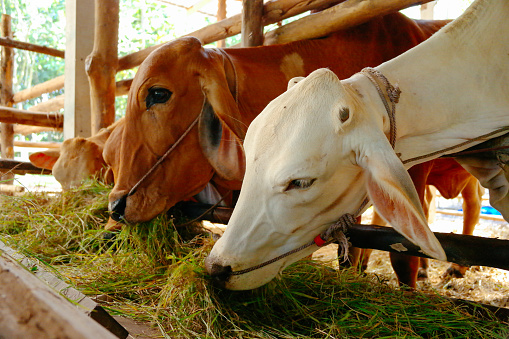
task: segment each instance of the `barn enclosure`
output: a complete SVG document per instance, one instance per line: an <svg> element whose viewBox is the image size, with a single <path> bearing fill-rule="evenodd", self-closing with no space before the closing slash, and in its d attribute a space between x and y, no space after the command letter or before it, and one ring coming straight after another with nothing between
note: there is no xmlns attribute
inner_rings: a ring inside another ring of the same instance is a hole
<svg viewBox="0 0 509 339"><path fill-rule="evenodd" d="M0 336L54 337L62 333L71 337L127 337L129 333L135 338L288 338L437 337L502 338L508 336L509 276L502 271L509 269L509 234L502 216L482 214L481 231L473 236L442 234L440 239L449 244L448 259L475 268L470 272L488 272L477 279L473 273L464 281L474 281L468 297L450 290L468 289L456 278L442 278L434 271L431 283L420 283L417 292L397 287L385 254L377 252L367 273L354 268L338 269L337 248L332 245L314 255L314 259L297 263L285 270L281 278L258 290L246 292L226 292L213 286L203 267L203 261L221 230L221 226L199 221L205 219L225 224L231 211L199 206L189 212L177 207L147 223L126 226L116 233L103 230L109 218L107 195L112 187L92 179L66 192L39 193L15 184L15 174L52 174L27 162L14 159L14 146L40 149L61 147L61 142L31 142L15 140L15 135L51 130L63 133L63 138L90 137L116 121L116 97L127 96L133 79L123 74L133 74L146 57L169 38L129 54L119 55L119 22L123 9L121 0L65 0L66 32L65 50L17 40L12 27L12 15L2 14L0 45L2 49L0 72L0 170L1 174L0 275L1 295L8 307L0 312ZM204 15L210 24L182 35L198 37L207 47L226 47L226 39L235 37L232 48L270 45L323 37L335 32L362 24L373 18L418 5L423 16L428 18L435 3L430 0L273 0L269 1L255 0L146 0L146 6L154 2L170 11L175 8ZM13 60L21 49L61 59L65 62L64 74L19 91L13 92ZM385 228L359 226L350 232L351 242L359 247L391 250L390 243L405 241ZM441 224L462 221L461 200L449 201L439 197L435 232L461 232L457 224L453 230ZM486 298L472 296L472 290L481 289L483 283L491 285ZM371 232L370 240L387 236L387 244L368 242L366 232ZM35 99L39 102L26 109L14 108L28 102ZM497 251L487 256L479 246ZM478 266L499 268L504 270L485 269ZM25 303L35 307L19 308Z"/></svg>

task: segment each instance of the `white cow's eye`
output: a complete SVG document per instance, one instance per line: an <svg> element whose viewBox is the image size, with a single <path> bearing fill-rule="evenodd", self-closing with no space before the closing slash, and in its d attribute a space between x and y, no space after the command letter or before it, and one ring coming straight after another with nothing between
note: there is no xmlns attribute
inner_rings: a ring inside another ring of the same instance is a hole
<svg viewBox="0 0 509 339"><path fill-rule="evenodd" d="M291 181L290 181L285 190L286 191L288 191L294 189L304 189L308 188L314 183L316 179L312 178L314 179L295 179Z"/></svg>

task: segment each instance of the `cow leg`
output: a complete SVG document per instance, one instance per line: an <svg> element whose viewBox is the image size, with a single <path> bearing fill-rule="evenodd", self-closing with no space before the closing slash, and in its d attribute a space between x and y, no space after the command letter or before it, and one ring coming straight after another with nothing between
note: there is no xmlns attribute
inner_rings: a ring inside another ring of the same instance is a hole
<svg viewBox="0 0 509 339"><path fill-rule="evenodd" d="M475 177L471 177L468 181L461 193L463 198L463 233L465 235L472 235L476 225L479 221L482 202L483 189ZM462 278L469 267L467 267L452 263L444 274L444 277L451 276L451 277Z"/></svg>
<svg viewBox="0 0 509 339"><path fill-rule="evenodd" d="M406 285L411 288L415 288L416 284L420 261L420 258L398 253L391 252L390 255L392 266L398 278L399 286ZM433 162L427 162L413 166L408 170L418 194L419 198L426 210L426 206L425 191L427 178L432 168Z"/></svg>
<svg viewBox="0 0 509 339"><path fill-rule="evenodd" d="M436 188L427 185L425 189L425 197L423 203L423 209L429 223L433 221L436 213L435 204ZM420 258L420 263L418 271L417 280L424 280L428 278L427 270L429 265L428 258Z"/></svg>

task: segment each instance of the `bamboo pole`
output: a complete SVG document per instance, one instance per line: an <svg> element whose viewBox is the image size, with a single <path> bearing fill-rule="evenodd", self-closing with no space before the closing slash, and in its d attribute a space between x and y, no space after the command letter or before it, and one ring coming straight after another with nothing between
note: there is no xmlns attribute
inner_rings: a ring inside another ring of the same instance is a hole
<svg viewBox="0 0 509 339"><path fill-rule="evenodd" d="M227 0L218 0L218 8L216 18L218 22L223 20L226 19L227 12L226 1ZM222 39L217 41L217 46L218 48L222 48L226 47L226 43L225 39Z"/></svg>
<svg viewBox="0 0 509 339"><path fill-rule="evenodd" d="M315 38L328 35L336 31L349 28L363 23L377 16L385 15L409 7L413 5L425 3L432 0L348 0L330 8L314 14L305 17L271 31L266 34L264 44L268 45L284 43L300 40Z"/></svg>
<svg viewBox="0 0 509 339"><path fill-rule="evenodd" d="M242 22L241 35L241 43L242 47L248 47L259 46L263 44L264 37L263 34L263 0L243 0Z"/></svg>
<svg viewBox="0 0 509 339"><path fill-rule="evenodd" d="M65 52L60 50L48 47L15 40L9 37L0 37L0 45L2 46L20 49L34 52L52 56L61 58L65 58Z"/></svg>
<svg viewBox="0 0 509 339"><path fill-rule="evenodd" d="M0 104L8 107L12 107L13 68L13 49L10 47L2 47L0 66L1 68L0 81L1 85L0 98ZM4 122L0 124L0 146L2 159L14 159L14 133L12 123ZM4 37L12 38L11 19L10 15L2 14L1 19L1 36ZM7 173L1 176L1 181L5 184L9 185L13 184L14 174L12 173Z"/></svg>
<svg viewBox="0 0 509 339"><path fill-rule="evenodd" d="M32 112L6 107L0 107L0 122L9 123L13 124L13 123L33 126L37 126L57 128L62 128L63 124L63 115L61 114L50 113Z"/></svg>
<svg viewBox="0 0 509 339"><path fill-rule="evenodd" d="M263 21L264 25L272 24L287 18L333 3L338 0L310 0L306 1L298 0L275 0L264 3L264 10ZM199 38L205 44L239 34L241 31L241 13L185 35L186 36L193 36ZM143 62L144 59L153 51L162 45L160 44L119 58L118 71L134 68Z"/></svg>
<svg viewBox="0 0 509 339"><path fill-rule="evenodd" d="M87 57L86 68L90 83L92 135L96 133L101 129L111 125L115 120L115 94L116 88L115 77L118 64L118 37L119 15L119 0L113 0L107 1L95 0L95 23L94 46L92 53Z"/></svg>

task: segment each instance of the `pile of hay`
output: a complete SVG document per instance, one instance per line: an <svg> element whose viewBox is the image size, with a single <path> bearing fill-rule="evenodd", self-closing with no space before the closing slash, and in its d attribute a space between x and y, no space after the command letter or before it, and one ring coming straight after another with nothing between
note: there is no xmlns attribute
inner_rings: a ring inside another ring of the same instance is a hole
<svg viewBox="0 0 509 339"><path fill-rule="evenodd" d="M170 215L161 216L148 223L127 226L113 237L105 237L108 233L102 229L107 219L107 194L110 188L95 182L90 182L79 189L53 197L42 194L27 194L21 197L1 196L1 213L0 239L29 256L37 258L60 274L63 279L87 295L104 295L109 302L103 305L110 313L148 322L160 329L164 337L175 338L392 338L506 338L509 334L506 324L499 322L488 312L478 312L455 304L440 296L406 292L392 288L373 275L360 275L352 269L337 271L322 262L303 261L288 267L281 278L253 291L239 292L223 291L212 286L203 267L203 261L213 244L211 237L205 232L185 232L174 226L183 222Z"/></svg>

